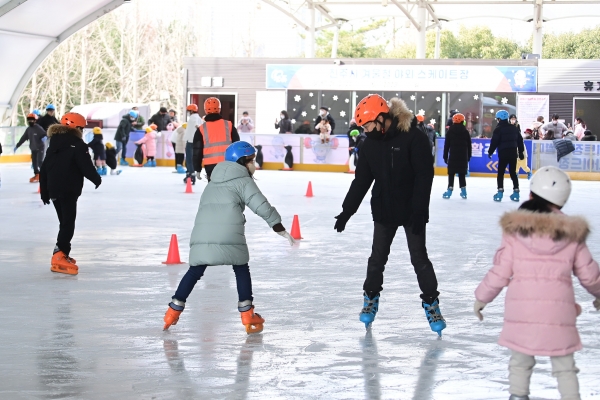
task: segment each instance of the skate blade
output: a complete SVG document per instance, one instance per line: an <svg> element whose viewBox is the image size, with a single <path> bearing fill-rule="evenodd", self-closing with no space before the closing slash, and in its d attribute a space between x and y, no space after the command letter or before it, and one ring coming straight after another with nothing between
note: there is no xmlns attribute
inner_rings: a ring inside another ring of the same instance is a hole
<svg viewBox="0 0 600 400"><path fill-rule="evenodd" d="M56 273L60 273L72 275L77 275L78 273L78 269L70 268L65 267L56 265L52 265L51 267L51 271Z"/></svg>
<svg viewBox="0 0 600 400"><path fill-rule="evenodd" d="M365 323L365 328L368 332L372 327L372 322L370 323Z"/></svg>
<svg viewBox="0 0 600 400"><path fill-rule="evenodd" d="M263 324L261 323L259 324L246 324L245 327L246 333L249 334L259 333L263 331Z"/></svg>

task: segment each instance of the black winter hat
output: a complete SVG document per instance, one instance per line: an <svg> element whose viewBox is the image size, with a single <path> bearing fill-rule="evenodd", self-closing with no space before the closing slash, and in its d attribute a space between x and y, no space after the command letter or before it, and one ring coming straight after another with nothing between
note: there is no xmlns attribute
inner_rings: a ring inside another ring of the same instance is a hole
<svg viewBox="0 0 600 400"><path fill-rule="evenodd" d="M167 111L167 108L165 107L161 107L159 111L159 112L164 113L168 112Z"/></svg>

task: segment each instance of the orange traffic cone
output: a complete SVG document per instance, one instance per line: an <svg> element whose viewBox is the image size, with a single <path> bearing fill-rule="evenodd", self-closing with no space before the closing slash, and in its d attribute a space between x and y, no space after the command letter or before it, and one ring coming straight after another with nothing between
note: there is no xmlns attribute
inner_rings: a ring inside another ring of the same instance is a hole
<svg viewBox="0 0 600 400"><path fill-rule="evenodd" d="M313 194L312 185L311 181L309 181L307 190L306 195L306 197L313 197Z"/></svg>
<svg viewBox="0 0 600 400"><path fill-rule="evenodd" d="M291 235L294 239L298 240L303 239L301 236L299 220L298 215L294 215L293 222L291 230Z"/></svg>
<svg viewBox="0 0 600 400"><path fill-rule="evenodd" d="M163 264L170 265L180 264L184 264L185 263L181 262L179 253L178 242L176 234L172 234L167 259Z"/></svg>
<svg viewBox="0 0 600 400"><path fill-rule="evenodd" d="M186 181L186 186L185 193L188 194L193 193L191 181L191 177L188 177Z"/></svg>

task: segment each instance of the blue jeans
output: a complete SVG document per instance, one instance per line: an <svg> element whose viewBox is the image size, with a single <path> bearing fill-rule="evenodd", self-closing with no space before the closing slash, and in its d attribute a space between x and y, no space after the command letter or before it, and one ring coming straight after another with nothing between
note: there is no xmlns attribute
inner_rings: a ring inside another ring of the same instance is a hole
<svg viewBox="0 0 600 400"><path fill-rule="evenodd" d="M126 150L127 142L116 141L116 152L117 156L120 150L121 151L122 149L121 158L125 159L126 157Z"/></svg>
<svg viewBox="0 0 600 400"><path fill-rule="evenodd" d="M193 156L194 154L193 143L186 142L185 155L185 159L188 176L194 174Z"/></svg>
<svg viewBox="0 0 600 400"><path fill-rule="evenodd" d="M206 265L200 265L198 266L191 266L181 281L174 296L175 299L185 302L192 291L195 285L203 275L207 267ZM236 278L239 301L242 302L246 300L253 300L252 293L252 288L251 277L248 264L243 265L234 265L233 268Z"/></svg>

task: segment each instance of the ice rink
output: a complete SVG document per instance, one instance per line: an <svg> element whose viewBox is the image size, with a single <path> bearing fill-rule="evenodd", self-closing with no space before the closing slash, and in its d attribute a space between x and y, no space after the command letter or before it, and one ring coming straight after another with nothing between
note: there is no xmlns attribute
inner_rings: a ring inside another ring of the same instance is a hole
<svg viewBox="0 0 600 400"><path fill-rule="evenodd" d="M190 297L178 325L163 333L163 316L187 265L164 266L171 234L178 234L182 259L186 262L189 237L205 181L195 184L194 194L184 194L183 179L169 168L125 168L121 176L106 176L98 191L87 181L80 201L72 254L81 269L78 277L50 273L50 260L59 224L53 206L43 206L35 184L27 183L32 171L26 164L2 164L0 198L0 399L407 399L424 400L507 399L508 351L496 344L502 324L503 295L487 307L481 324L472 313L474 289L488 269L500 240L499 215L518 206L509 200L494 204L495 179L468 178L468 201L455 194L451 200L442 200L447 178L435 177L427 245L440 282L441 311L449 324L441 341L430 330L420 304L418 287L402 232L398 235L387 267L380 311L370 333L358 319L372 232L369 195L342 235L333 230L334 221L353 176L344 174L258 171L258 185L283 217L283 224L289 231L294 213L299 215L304 240L293 248L247 209L247 230L256 309L267 320L263 334L247 336L239 318L234 274L230 267L210 267ZM600 339L596 328L600 323L600 314L592 308L593 298L576 283L577 299L584 309L577 322L585 349L576 355L583 400L600 397ZM573 195L564 212L585 215L593 228L600 226L599 182L575 182ZM531 384L532 399L559 399L548 358L539 358ZM594 230L588 242L593 254L600 260L599 234ZM312 181L315 198L304 197L308 181ZM528 192L528 180L521 180L523 196Z"/></svg>

